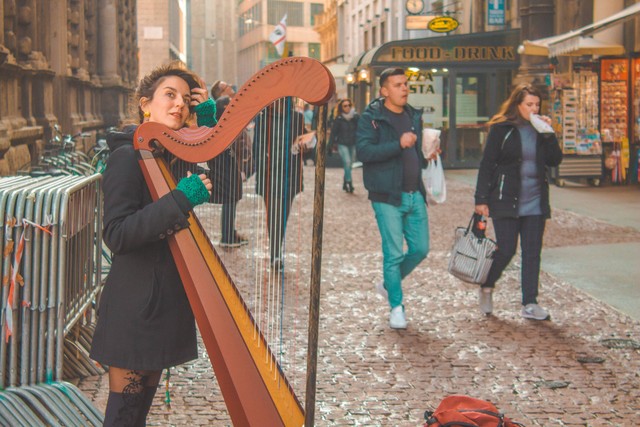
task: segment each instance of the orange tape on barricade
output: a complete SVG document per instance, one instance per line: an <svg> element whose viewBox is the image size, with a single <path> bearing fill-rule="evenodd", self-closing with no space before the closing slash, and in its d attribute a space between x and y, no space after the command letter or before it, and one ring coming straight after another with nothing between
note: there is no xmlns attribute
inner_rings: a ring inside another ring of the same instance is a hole
<svg viewBox="0 0 640 427"><path fill-rule="evenodd" d="M35 227L46 233L53 234L50 230L51 225L44 226L25 219L22 220L23 231L16 249L13 266L9 265L9 271L3 280L5 285L9 282L9 289L5 311L5 341L8 342L13 333L13 301L16 283L23 287L24 279L19 273L25 245L27 232L27 228L31 226ZM7 243L4 255L5 258L10 256L14 248L14 243L11 239ZM8 228L17 226L16 218L12 218L6 222L7 229L4 235L10 236ZM24 301L20 304L24 307L30 307L32 302Z"/></svg>

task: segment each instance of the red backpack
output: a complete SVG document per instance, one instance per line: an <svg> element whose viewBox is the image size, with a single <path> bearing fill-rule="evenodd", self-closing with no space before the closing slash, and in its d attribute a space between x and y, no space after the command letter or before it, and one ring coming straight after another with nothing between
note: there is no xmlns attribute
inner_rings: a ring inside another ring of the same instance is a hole
<svg viewBox="0 0 640 427"><path fill-rule="evenodd" d="M434 412L426 411L424 427L515 427L517 426L524 427L523 424L514 422L500 413L494 405L487 401L482 400L463 395L451 395L443 399Z"/></svg>

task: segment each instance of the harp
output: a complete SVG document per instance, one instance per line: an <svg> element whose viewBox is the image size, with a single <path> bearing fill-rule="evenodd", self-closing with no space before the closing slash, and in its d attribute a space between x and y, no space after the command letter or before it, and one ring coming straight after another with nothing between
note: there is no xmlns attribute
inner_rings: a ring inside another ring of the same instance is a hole
<svg viewBox="0 0 640 427"><path fill-rule="evenodd" d="M244 84L230 102L214 128L186 128L175 132L157 123L146 123L139 126L134 137L134 145L139 154L140 164L154 201L175 187L175 180L167 163L158 155L159 147L163 147L181 160L194 164L211 160L223 153L259 113L269 110L278 99L286 97L298 97L310 104L320 106L317 131L318 153L316 161L311 262L309 281L308 336L306 360L306 387L304 409L280 364L280 355L273 352L257 320L258 313L251 312L233 277L194 213L189 217L190 227L175 233L168 239L172 254L177 265L201 335L210 358L233 425L301 426L314 424L315 387L319 308L319 294L324 183L324 140L326 111L325 105L335 92L335 83L329 71L319 62L309 58L286 58L263 68Z"/></svg>

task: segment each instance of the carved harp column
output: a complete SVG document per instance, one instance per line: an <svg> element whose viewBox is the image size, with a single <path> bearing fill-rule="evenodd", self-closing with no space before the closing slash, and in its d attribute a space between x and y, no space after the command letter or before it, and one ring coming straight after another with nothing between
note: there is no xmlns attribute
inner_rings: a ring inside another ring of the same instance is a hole
<svg viewBox="0 0 640 427"><path fill-rule="evenodd" d="M215 128L186 128L179 131L173 131L158 123L146 123L139 126L133 143L139 154L141 167L152 196L156 200L176 187L168 166L156 152L161 146L183 161L193 163L206 162L222 153L240 134L256 115L281 97L298 97L311 104L320 106L317 132L318 146L315 185L309 303L305 408L303 408L279 363L280 356L275 355L259 327L255 314L250 311L232 277L195 214L190 214L190 227L174 234L169 241L170 246L232 421L236 426L313 426L315 397L316 358L317 352L322 220L324 181L324 143L326 110L325 105L335 92L335 83L331 74L321 63L309 58L287 58L274 63L255 74L238 92L230 102Z"/></svg>

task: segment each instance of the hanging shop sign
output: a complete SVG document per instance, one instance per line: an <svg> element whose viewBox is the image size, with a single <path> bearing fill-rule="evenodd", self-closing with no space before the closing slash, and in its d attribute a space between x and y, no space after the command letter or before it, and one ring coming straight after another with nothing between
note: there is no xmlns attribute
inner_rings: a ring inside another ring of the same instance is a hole
<svg viewBox="0 0 640 427"><path fill-rule="evenodd" d="M390 61L430 61L434 62L443 61L512 61L516 60L516 49L512 46L456 46L451 48L435 46L398 46L392 48L390 52Z"/></svg>
<svg viewBox="0 0 640 427"><path fill-rule="evenodd" d="M516 48L520 42L519 29L487 34L472 34L441 36L420 39L402 40L390 42L373 49L366 54L360 65L365 66L373 65L382 67L388 64L407 66L416 66L424 69L424 63L441 66L459 66L463 63L467 66L485 65L500 66L506 65L519 66L519 56Z"/></svg>
<svg viewBox="0 0 640 427"><path fill-rule="evenodd" d="M452 31L458 28L459 24L457 20L451 17L445 16L437 17L433 19L428 23L427 28L433 32L442 33L447 33Z"/></svg>

